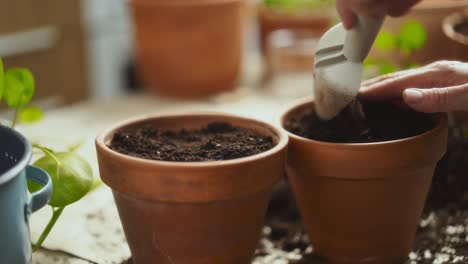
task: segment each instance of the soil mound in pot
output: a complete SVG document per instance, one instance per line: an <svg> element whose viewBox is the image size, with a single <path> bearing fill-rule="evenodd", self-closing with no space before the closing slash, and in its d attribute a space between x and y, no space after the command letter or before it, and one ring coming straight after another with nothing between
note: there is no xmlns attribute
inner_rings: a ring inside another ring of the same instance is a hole
<svg viewBox="0 0 468 264"><path fill-rule="evenodd" d="M454 27L454 30L459 33L463 35L468 36L468 20L466 20L459 24Z"/></svg>
<svg viewBox="0 0 468 264"><path fill-rule="evenodd" d="M146 159L165 161L206 161L227 160L245 157L264 152L274 147L273 141L271 137L261 135L252 131L221 122L213 122L200 129L194 130L166 131L149 125L142 127L117 132L111 141L110 148L118 152L128 155Z"/></svg>
<svg viewBox="0 0 468 264"><path fill-rule="evenodd" d="M327 121L322 121L312 109L301 114L286 121L285 128L292 133L306 138L321 141L339 143L363 143L387 141L405 138L415 136L423 133L433 128L434 124L429 114L416 112L410 109L401 109L388 102L363 102L362 105L366 118L363 120L355 117L349 108L344 109L338 116L331 120Z"/></svg>

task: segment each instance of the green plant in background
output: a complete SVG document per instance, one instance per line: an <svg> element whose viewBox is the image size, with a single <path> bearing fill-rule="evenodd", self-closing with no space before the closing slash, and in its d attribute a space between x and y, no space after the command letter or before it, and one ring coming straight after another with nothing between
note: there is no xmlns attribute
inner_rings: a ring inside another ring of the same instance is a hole
<svg viewBox="0 0 468 264"><path fill-rule="evenodd" d="M329 6L333 6L336 0L263 0L264 5L272 9L284 11L293 13L298 12L302 12L305 10L309 10L311 9Z"/></svg>
<svg viewBox="0 0 468 264"><path fill-rule="evenodd" d="M418 67L419 65L415 62L411 60L410 55L414 52L424 47L427 40L427 31L421 23L416 21L409 21L402 25L397 35L387 31L381 31L377 37L374 46L378 50L384 53L396 54L401 60L401 65L385 60L366 59L364 66L366 70L370 68L377 68L377 74L387 74L398 70Z"/></svg>
<svg viewBox="0 0 468 264"><path fill-rule="evenodd" d="M48 172L52 179L53 187L52 197L49 203L53 213L51 218L33 249L35 251L40 248L65 208L67 206L76 202L86 195L93 187L93 178L92 169L88 162L79 155L74 152L75 146L68 151L64 152L58 152L38 144L33 144L33 148L40 150L44 154L33 164ZM14 110L14 117L11 126L12 130L18 121L28 123L37 122L43 118L43 112L37 107L28 105L34 95L35 87L34 75L28 69L22 68L12 68L4 71L2 60L0 58L0 102L3 100L10 108ZM42 186L34 182L28 182L28 188L30 192L38 191Z"/></svg>

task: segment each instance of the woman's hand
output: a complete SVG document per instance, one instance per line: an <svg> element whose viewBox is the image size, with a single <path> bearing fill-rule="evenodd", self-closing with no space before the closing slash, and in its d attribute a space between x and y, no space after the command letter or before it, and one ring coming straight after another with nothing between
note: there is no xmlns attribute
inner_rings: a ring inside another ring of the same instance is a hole
<svg viewBox="0 0 468 264"><path fill-rule="evenodd" d="M402 99L405 104L418 111L430 113L435 112L464 111L468 111L468 63L452 61L439 61L420 68L402 71L382 76L363 82L360 92L360 97L365 100L395 100Z"/></svg>
<svg viewBox="0 0 468 264"><path fill-rule="evenodd" d="M368 16L372 17L389 15L392 16L400 16L406 13L410 8L421 0L336 0L337 10L342 20L343 24L346 29L352 28L356 22L357 18L357 15Z"/></svg>

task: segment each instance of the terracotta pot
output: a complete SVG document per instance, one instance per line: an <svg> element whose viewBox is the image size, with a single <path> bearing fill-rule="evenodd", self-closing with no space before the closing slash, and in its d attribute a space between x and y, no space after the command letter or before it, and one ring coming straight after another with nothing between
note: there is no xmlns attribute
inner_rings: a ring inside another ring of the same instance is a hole
<svg viewBox="0 0 468 264"><path fill-rule="evenodd" d="M287 174L309 235L316 253L325 257L332 264L373 263L377 264L400 263L410 252L416 230L429 188L436 164L442 157L446 150L447 138L447 117L443 114L434 115L436 127L429 132L410 138L379 143L357 144L342 144L321 142L303 138L288 132L290 139L287 166ZM280 121L283 126L289 118L302 114L307 109L314 108L311 100L298 104L288 109L281 117Z"/></svg>
<svg viewBox="0 0 468 264"><path fill-rule="evenodd" d="M332 9L328 8L318 9L313 13L305 15L297 15L287 14L275 11L262 5L258 9L258 15L260 35L260 45L263 54L266 54L267 48L267 37L274 31L282 29L302 29L311 32L316 32L316 36L319 37L329 29L332 23L333 17Z"/></svg>
<svg viewBox="0 0 468 264"><path fill-rule="evenodd" d="M464 35L460 33L455 30L456 26L457 26L463 23L468 23L468 7L462 11L452 14L444 19L443 24L443 29L446 36L452 41L455 46L453 51L456 55L456 59L463 61L468 62L468 35Z"/></svg>
<svg viewBox="0 0 468 264"><path fill-rule="evenodd" d="M448 41L442 29L442 22L444 18L451 14L468 6L468 0L423 0L420 4L416 5L409 13L401 17L395 18L387 17L382 29L394 33L398 33L402 25L409 21L418 21L424 26L427 32L427 40L425 46L421 49L414 52L409 59L422 65L439 60L454 60L458 59L458 54L452 50L457 45ZM371 57L388 61L400 64L404 61L397 52L387 52L383 53L374 49L371 53Z"/></svg>
<svg viewBox="0 0 468 264"><path fill-rule="evenodd" d="M101 178L113 191L114 197L135 264L163 263L189 263L197 264L230 263L235 264L250 263L258 241L271 191L284 174L284 166L288 137L284 132L268 124L250 119L221 114L195 113L196 114L153 116L130 120L114 126L97 137L96 144ZM256 155L233 160L209 162L170 162L146 160L124 155L111 150L108 146L115 132L121 129L150 124L162 129L174 130L199 128L213 121L223 121L267 135L271 136L276 145L273 149Z"/></svg>
<svg viewBox="0 0 468 264"><path fill-rule="evenodd" d="M146 86L149 90L161 95L182 98L191 98L205 96L235 88L238 80L241 65L242 23L244 0L201 0L195 1L179 0L163 1L141 0L129 0L134 19L136 46L137 55L140 73Z"/></svg>

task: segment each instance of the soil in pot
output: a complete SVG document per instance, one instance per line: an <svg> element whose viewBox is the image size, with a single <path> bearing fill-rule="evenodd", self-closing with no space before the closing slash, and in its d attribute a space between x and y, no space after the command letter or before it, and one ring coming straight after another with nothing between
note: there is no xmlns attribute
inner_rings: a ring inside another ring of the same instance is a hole
<svg viewBox="0 0 468 264"><path fill-rule="evenodd" d="M457 32L463 35L468 37L468 20L467 22L466 20L461 23L455 26L454 29Z"/></svg>
<svg viewBox="0 0 468 264"><path fill-rule="evenodd" d="M129 130L117 132L114 136L110 146L113 150L128 155L148 159L166 161L205 161L228 160L254 155L268 150L274 147L273 141L271 137L261 135L247 129L233 126L227 123L219 122L213 122L200 129L194 130L185 130L175 131L161 130L150 125L142 127L133 128Z"/></svg>
<svg viewBox="0 0 468 264"><path fill-rule="evenodd" d="M390 103L384 102L363 102L362 105L366 119L358 119L349 107L343 110L338 116L331 120L327 121L321 120L313 110L307 111L298 117L287 121L285 128L295 134L310 139L321 141L339 143L358 143L379 142L400 139L414 136L425 132L433 128L434 124L429 115L417 112L410 109L405 109L399 108Z"/></svg>

